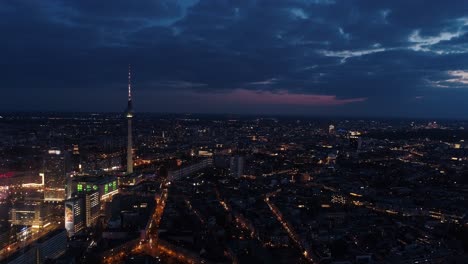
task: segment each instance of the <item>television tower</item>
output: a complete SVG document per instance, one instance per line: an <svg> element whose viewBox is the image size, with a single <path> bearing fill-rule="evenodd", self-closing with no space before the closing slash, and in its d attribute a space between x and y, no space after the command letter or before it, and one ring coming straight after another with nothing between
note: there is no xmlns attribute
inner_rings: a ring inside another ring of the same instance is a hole
<svg viewBox="0 0 468 264"><path fill-rule="evenodd" d="M133 173L133 163L132 132L132 128L133 108L132 104L131 83L131 69L129 64L128 79L128 102L126 114L128 126L127 136L127 174L129 174Z"/></svg>

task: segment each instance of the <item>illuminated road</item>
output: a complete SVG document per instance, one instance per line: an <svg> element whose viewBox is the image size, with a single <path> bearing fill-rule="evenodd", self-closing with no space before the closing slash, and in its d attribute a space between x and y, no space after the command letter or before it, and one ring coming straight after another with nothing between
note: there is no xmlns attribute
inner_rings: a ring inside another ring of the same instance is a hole
<svg viewBox="0 0 468 264"><path fill-rule="evenodd" d="M313 259L312 255L305 245L302 244L301 241L298 236L290 225L283 217L280 211L270 200L271 196L272 198L282 190L277 190L277 191L267 194L265 198L265 201L270 209L277 219L281 224L291 240L293 240L296 245L301 251L303 255L309 262L314 263L318 263Z"/></svg>
<svg viewBox="0 0 468 264"><path fill-rule="evenodd" d="M158 241L158 233L161 220L163 215L167 200L168 196L168 187L166 183L162 183L163 188L160 196L156 200L157 204L154 212L152 216L149 224L146 231L146 240L150 248L155 247L157 247Z"/></svg>
<svg viewBox="0 0 468 264"><path fill-rule="evenodd" d="M163 216L169 194L168 189L168 183L162 183L162 188L161 195L156 198L156 207L149 221L146 229L145 238L143 241L135 240L129 242L115 250L108 251L104 256L103 263L113 264L120 263L124 263L129 254L140 254L144 253L156 258L163 256L164 257L174 258L179 261L191 264L200 263L208 263L203 260L196 254L171 244L168 242L160 239L158 233L162 217Z"/></svg>
<svg viewBox="0 0 468 264"><path fill-rule="evenodd" d="M145 247L144 252L154 257L157 257L162 255L166 257L170 257L182 262L191 264L202 263L207 263L207 261L201 259L198 255L187 250L183 248L175 246L164 240L160 239L157 248L153 247L151 248Z"/></svg>
<svg viewBox="0 0 468 264"><path fill-rule="evenodd" d="M195 254L188 251L184 249L171 244L163 240L159 239L158 233L161 220L163 215L167 200L168 196L168 188L167 184L163 183L163 189L161 195L157 200L157 204L146 233L146 238L145 243L136 247L135 249L142 249L145 253L154 257L158 257L162 255L177 259L179 261L192 264L193 263L206 263L200 258ZM189 201L187 199L186 203L189 207L193 209ZM197 214L200 218L203 221L201 217Z"/></svg>
<svg viewBox="0 0 468 264"><path fill-rule="evenodd" d="M216 198L217 196L218 201L223 208L227 213L231 214L235 222L237 227L247 231L250 237L258 240L261 242L259 237L256 233L254 229L252 224L246 218L241 215L237 213L234 213L233 211L227 203L227 202L222 199L220 194L217 188L215 188Z"/></svg>
<svg viewBox="0 0 468 264"><path fill-rule="evenodd" d="M146 230L145 235L145 239L139 243L135 240L128 243L138 244L134 246L128 246L114 250L109 251L104 254L103 262L111 264L112 263L124 263L124 259L130 254L140 253L150 251L152 256L157 255L158 243L158 232L161 220L163 215L167 200L168 196L168 187L166 183L161 183L162 189L160 196L156 198L156 206L152 215L149 220Z"/></svg>
<svg viewBox="0 0 468 264"><path fill-rule="evenodd" d="M199 210L197 210L192 206L191 202L187 199L185 199L185 203L190 210L195 214L193 215L196 215L199 220L201 224L205 224L206 221L205 220L198 211Z"/></svg>

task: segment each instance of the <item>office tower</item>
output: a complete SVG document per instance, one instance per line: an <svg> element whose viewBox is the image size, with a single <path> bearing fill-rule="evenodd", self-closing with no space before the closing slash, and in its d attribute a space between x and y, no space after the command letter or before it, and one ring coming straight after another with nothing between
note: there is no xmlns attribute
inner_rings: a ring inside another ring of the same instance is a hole
<svg viewBox="0 0 468 264"><path fill-rule="evenodd" d="M83 197L78 197L78 196L69 199L65 201L65 228L67 231L69 236L72 236L79 232L85 228L85 206Z"/></svg>
<svg viewBox="0 0 468 264"><path fill-rule="evenodd" d="M78 191L74 193L73 197L66 200L65 203L65 228L67 229L69 236L72 236L84 229L86 227L91 227L95 225L99 217L100 213L100 188L96 185L87 185L83 186L81 183L77 185Z"/></svg>
<svg viewBox="0 0 468 264"><path fill-rule="evenodd" d="M351 148L356 149L354 150L359 151L361 148L362 142L361 133L357 131L350 131L348 137L349 137L349 141Z"/></svg>
<svg viewBox="0 0 468 264"><path fill-rule="evenodd" d="M81 168L80 167L80 154L79 145L75 144L73 144L73 147L71 161L71 171L79 172Z"/></svg>
<svg viewBox="0 0 468 264"><path fill-rule="evenodd" d="M92 192L88 192L84 195L85 201L85 222L87 227L91 227L96 223L98 218L100 214L100 201L99 192L97 191L90 191Z"/></svg>
<svg viewBox="0 0 468 264"><path fill-rule="evenodd" d="M84 194L95 191L99 191L99 200L106 200L111 199L113 195L117 194L119 190L117 184L117 178L109 176L96 176L98 177L90 176L85 177L74 177L72 183L72 195L79 195Z"/></svg>
<svg viewBox="0 0 468 264"><path fill-rule="evenodd" d="M66 195L65 199L69 199L71 198L74 191L73 181L73 177L76 175L74 173L70 173L66 175L66 193L65 193Z"/></svg>
<svg viewBox="0 0 468 264"><path fill-rule="evenodd" d="M65 198L66 174L66 156L64 152L60 150L56 149L49 149L44 158L44 172L43 174L45 179L44 190L44 201L54 202L63 201Z"/></svg>
<svg viewBox="0 0 468 264"><path fill-rule="evenodd" d="M244 165L244 158L241 156L232 156L230 160L230 175L234 177L240 177L243 175Z"/></svg>
<svg viewBox="0 0 468 264"><path fill-rule="evenodd" d="M49 149L44 158L44 163L45 185L46 188L64 188L65 184L65 155L63 151L56 149Z"/></svg>

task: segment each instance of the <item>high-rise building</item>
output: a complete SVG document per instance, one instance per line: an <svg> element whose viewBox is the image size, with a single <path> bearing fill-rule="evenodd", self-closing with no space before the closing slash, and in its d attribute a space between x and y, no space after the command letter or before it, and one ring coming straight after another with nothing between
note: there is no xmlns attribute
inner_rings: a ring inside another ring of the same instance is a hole
<svg viewBox="0 0 468 264"><path fill-rule="evenodd" d="M349 131L349 136L348 134L350 145L353 149L354 149L358 151L361 149L362 141L361 133L358 131Z"/></svg>
<svg viewBox="0 0 468 264"><path fill-rule="evenodd" d="M244 158L241 156L232 156L230 160L230 175L237 178L242 176L243 175L244 167Z"/></svg>
<svg viewBox="0 0 468 264"><path fill-rule="evenodd" d="M74 173L68 173L66 176L66 199L70 199L71 198L74 191L73 179L76 174Z"/></svg>
<svg viewBox="0 0 468 264"><path fill-rule="evenodd" d="M71 171L79 172L81 168L80 167L80 162L81 164L80 158L80 154L79 145L77 144L73 144L72 154L71 159Z"/></svg>
<svg viewBox="0 0 468 264"><path fill-rule="evenodd" d="M131 82L131 70L129 65L128 80L128 102L126 115L127 119L127 127L128 131L127 132L127 173L129 174L133 173L133 158L132 129L133 107L132 103Z"/></svg>
<svg viewBox="0 0 468 264"><path fill-rule="evenodd" d="M50 149L46 154L44 160L45 185L45 187L56 188L64 188L65 184L65 154L63 151L56 149Z"/></svg>
<svg viewBox="0 0 468 264"><path fill-rule="evenodd" d="M65 228L67 231L69 236L72 236L85 228L85 206L83 198L78 196L65 200Z"/></svg>
<svg viewBox="0 0 468 264"><path fill-rule="evenodd" d="M72 236L84 229L86 227L91 227L95 225L100 215L100 194L98 186L87 186L83 189L81 185L79 185L80 191L76 192L73 197L65 201L65 228L67 229L69 236Z"/></svg>
<svg viewBox="0 0 468 264"><path fill-rule="evenodd" d="M87 227L91 227L96 223L98 218L100 214L100 203L99 192L97 191L90 191L92 192L88 192L84 195L85 203L85 222Z"/></svg>
<svg viewBox="0 0 468 264"><path fill-rule="evenodd" d="M117 183L117 178L110 176L100 176L102 177L96 176L97 177L91 176L78 176L73 178L71 185L72 185L72 196L75 196L95 191L99 192L99 200L106 200L112 198L113 195L117 194L119 190Z"/></svg>
<svg viewBox="0 0 468 264"><path fill-rule="evenodd" d="M45 182L44 187L44 201L63 201L65 198L66 172L66 155L64 151L55 148L53 149L49 149L44 158L44 178Z"/></svg>

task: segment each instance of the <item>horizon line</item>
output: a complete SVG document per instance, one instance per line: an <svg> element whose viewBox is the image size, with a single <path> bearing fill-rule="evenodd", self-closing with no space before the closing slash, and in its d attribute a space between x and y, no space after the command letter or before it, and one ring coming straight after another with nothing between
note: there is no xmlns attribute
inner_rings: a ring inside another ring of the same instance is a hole
<svg viewBox="0 0 468 264"><path fill-rule="evenodd" d="M468 121L468 118L435 117L424 117L389 115L376 116L368 115L330 115L308 114L273 113L231 113L223 112L225 113L193 112L161 112L157 111L153 112L144 111L138 113L143 115L147 114L162 115L203 115L224 116L235 115L243 117L261 117L304 118L331 119L388 119L405 120L409 119L422 120L435 120L458 121ZM125 115L125 111L120 112L110 111L89 111L53 110L0 110L0 116L3 114L31 114L35 113L48 114L120 114Z"/></svg>

